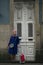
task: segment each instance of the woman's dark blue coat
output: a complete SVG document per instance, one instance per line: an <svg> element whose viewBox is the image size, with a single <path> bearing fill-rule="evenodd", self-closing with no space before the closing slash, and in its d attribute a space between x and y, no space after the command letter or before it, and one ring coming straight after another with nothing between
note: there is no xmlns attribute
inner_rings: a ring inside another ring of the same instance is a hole
<svg viewBox="0 0 43 65"><path fill-rule="evenodd" d="M8 46L12 43L14 44L14 47L12 48L9 47L8 52L9 54L13 54L16 55L17 54L18 46L16 45L18 45L20 40L18 36L11 36L10 39Z"/></svg>

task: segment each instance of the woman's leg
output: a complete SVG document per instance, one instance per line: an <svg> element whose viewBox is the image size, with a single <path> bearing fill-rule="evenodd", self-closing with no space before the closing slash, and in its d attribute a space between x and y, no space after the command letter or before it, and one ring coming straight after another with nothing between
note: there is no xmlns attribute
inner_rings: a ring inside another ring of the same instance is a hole
<svg viewBox="0 0 43 65"><path fill-rule="evenodd" d="M11 62L13 59L13 55L11 53L10 58Z"/></svg>
<svg viewBox="0 0 43 65"><path fill-rule="evenodd" d="M15 61L16 57L16 55L10 55L10 59L11 61Z"/></svg>
<svg viewBox="0 0 43 65"><path fill-rule="evenodd" d="M16 55L13 55L14 62L16 59Z"/></svg>

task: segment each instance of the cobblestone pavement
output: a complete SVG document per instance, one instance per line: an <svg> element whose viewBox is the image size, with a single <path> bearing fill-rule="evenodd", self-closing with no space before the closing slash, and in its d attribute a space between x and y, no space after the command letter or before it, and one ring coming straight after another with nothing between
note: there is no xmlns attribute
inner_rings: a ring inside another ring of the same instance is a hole
<svg viewBox="0 0 43 65"><path fill-rule="evenodd" d="M27 63L23 64L17 63L0 63L0 65L43 65L43 63Z"/></svg>

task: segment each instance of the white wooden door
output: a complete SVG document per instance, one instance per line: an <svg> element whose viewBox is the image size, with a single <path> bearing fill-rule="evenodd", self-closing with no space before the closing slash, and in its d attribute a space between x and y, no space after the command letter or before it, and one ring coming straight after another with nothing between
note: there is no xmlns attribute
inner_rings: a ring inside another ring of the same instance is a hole
<svg viewBox="0 0 43 65"><path fill-rule="evenodd" d="M14 28L17 30L17 34L18 34L18 36L21 38L20 46L19 47L21 47L21 48L19 48L19 51L18 54L24 53L25 57L26 57L26 60L30 60L31 59L31 60L34 60L35 50L34 49L36 48L34 46L35 43L34 43L35 42L35 34L34 34L35 32L34 32L35 30L34 30L34 24L35 22L34 22L34 8L33 8L33 4L30 5L29 3L17 3L17 2L15 3L15 8L14 8ZM30 57L30 59L28 57ZM31 59L32 58L32 59Z"/></svg>

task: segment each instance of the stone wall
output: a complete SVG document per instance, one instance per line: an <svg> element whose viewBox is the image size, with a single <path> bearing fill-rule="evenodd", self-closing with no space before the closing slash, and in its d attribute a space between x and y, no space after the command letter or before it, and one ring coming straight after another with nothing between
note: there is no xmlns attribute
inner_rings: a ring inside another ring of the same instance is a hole
<svg viewBox="0 0 43 65"><path fill-rule="evenodd" d="M9 2L10 6L10 22L9 20L10 24L7 24L3 25L5 24L0 25L0 49L4 49L7 48L7 47L11 33L11 32L13 28L13 24L14 20L13 21L14 17L13 19L14 15L14 11L13 13L14 9L14 4L13 0L10 0L10 4Z"/></svg>
<svg viewBox="0 0 43 65"><path fill-rule="evenodd" d="M36 41L35 46L36 44L36 49L40 49L40 29L39 18L39 0L35 0L35 24L36 36Z"/></svg>
<svg viewBox="0 0 43 65"><path fill-rule="evenodd" d="M14 0L10 0L10 28L11 32L14 27Z"/></svg>
<svg viewBox="0 0 43 65"><path fill-rule="evenodd" d="M10 26L8 25L0 25L0 48L7 48L8 43L10 34Z"/></svg>
<svg viewBox="0 0 43 65"><path fill-rule="evenodd" d="M42 1L42 23L43 21L43 0ZM42 41L43 39L43 23L42 25Z"/></svg>
<svg viewBox="0 0 43 65"><path fill-rule="evenodd" d="M41 51L43 48L43 0L42 1L42 20L41 31L41 45L40 43L41 47Z"/></svg>

